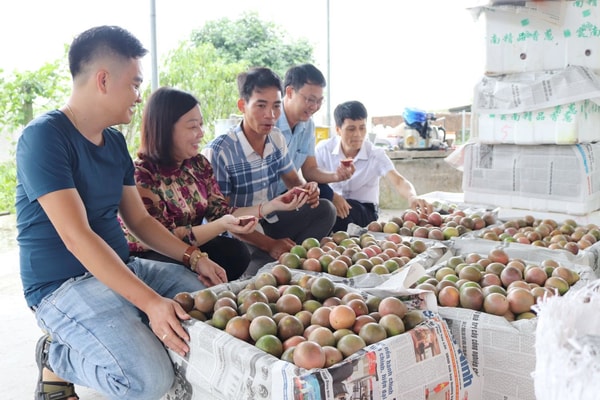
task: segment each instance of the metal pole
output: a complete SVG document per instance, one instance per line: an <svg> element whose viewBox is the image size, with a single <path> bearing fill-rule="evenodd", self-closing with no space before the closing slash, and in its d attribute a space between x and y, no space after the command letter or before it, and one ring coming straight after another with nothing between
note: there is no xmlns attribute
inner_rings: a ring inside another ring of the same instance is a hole
<svg viewBox="0 0 600 400"><path fill-rule="evenodd" d="M151 88L154 92L158 87L157 47L156 32L156 7L155 0L150 0L150 17L151 39L151 52L150 50L151 58Z"/></svg>
<svg viewBox="0 0 600 400"><path fill-rule="evenodd" d="M464 109L462 112L462 118L461 137L461 144L464 144L465 140L465 134L466 116L466 112Z"/></svg>
<svg viewBox="0 0 600 400"><path fill-rule="evenodd" d="M326 34L327 40L327 72L326 70L327 78L327 87L328 87L326 99L327 107L326 124L329 128L330 135L331 137L332 127L330 126L331 116L331 96L332 90L330 68L331 70L330 55L330 2L331 1L327 0L327 14L326 12L327 22L326 21L327 30Z"/></svg>

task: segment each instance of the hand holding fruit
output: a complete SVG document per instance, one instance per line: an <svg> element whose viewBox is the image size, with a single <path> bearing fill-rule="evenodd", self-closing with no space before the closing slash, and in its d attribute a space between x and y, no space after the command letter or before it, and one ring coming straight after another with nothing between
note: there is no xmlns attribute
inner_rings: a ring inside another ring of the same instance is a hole
<svg viewBox="0 0 600 400"><path fill-rule="evenodd" d="M223 216L218 220L222 225L223 230L233 233L240 234L245 234L250 233L254 231L256 227L258 222L258 218L251 216L242 216L238 217L228 214Z"/></svg>
<svg viewBox="0 0 600 400"><path fill-rule="evenodd" d="M318 207L319 203L319 199L320 191L316 182L309 182L305 184L304 183L303 188L308 191L308 198L306 202L310 205L311 208L315 208Z"/></svg>
<svg viewBox="0 0 600 400"><path fill-rule="evenodd" d="M335 172L336 178L336 182L343 181L349 179L354 173L356 169L352 159L343 159Z"/></svg>
<svg viewBox="0 0 600 400"><path fill-rule="evenodd" d="M267 215L275 211L290 211L295 210L303 206L306 202L308 198L305 192L294 190L297 188L294 188L264 204L262 208L262 214Z"/></svg>

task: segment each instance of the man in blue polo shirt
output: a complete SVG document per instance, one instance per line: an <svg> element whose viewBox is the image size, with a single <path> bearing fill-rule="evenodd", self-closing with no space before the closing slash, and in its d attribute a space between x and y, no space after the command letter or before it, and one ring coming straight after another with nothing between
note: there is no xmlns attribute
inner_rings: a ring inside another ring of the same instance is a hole
<svg viewBox="0 0 600 400"><path fill-rule="evenodd" d="M320 108L324 99L323 92L327 82L320 70L310 63L290 67L285 74L283 89L282 112L276 123L276 127L280 130L285 138L289 153L296 170L301 172L303 177L309 181L314 181L320 184L326 184L348 180L354 172L354 166L351 164L347 166L341 164L329 171L321 168L317 163L315 156L315 124L312 117ZM286 188L284 181L280 181L278 188L279 193L285 192Z"/></svg>
<svg viewBox="0 0 600 400"><path fill-rule="evenodd" d="M274 213L261 219L261 224L264 234L256 232L241 237L250 245L252 258L246 274L252 275L265 264L276 260L293 246L310 237L320 239L330 233L335 220L335 210L331 201L320 199L317 182L307 182L298 175L287 148L285 139L279 130L275 127L275 123L281 112L281 79L269 68L254 68L238 76L238 85L239 93L238 108L243 114L243 119L240 124L224 135L220 135L207 145L202 152L210 161L221 190L232 206L242 207L260 204L271 199L279 194L278 186L281 179L287 189L298 187L306 190L296 195L292 189L290 195L308 196L307 204L296 211Z"/></svg>

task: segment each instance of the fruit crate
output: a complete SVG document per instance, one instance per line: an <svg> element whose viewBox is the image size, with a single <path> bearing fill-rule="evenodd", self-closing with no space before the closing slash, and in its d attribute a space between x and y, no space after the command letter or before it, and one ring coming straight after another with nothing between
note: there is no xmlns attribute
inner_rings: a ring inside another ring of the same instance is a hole
<svg viewBox="0 0 600 400"><path fill-rule="evenodd" d="M535 340L538 318L510 321L504 317L460 307L439 307L440 314L447 323L458 346L467 357L479 377L483 378L483 399L506 398L520 400L536 400L532 375L536 364ZM508 255L510 260L517 259L523 260L527 264L538 264L549 258L578 273L580 278L569 290L565 296L575 293L597 279L591 267L573 262L582 259L566 252L558 252L548 249L513 243L500 245L489 240L457 238L453 242L452 253L464 256L474 253L485 256L495 249L502 249ZM447 265L442 263L427 271L432 273Z"/></svg>
<svg viewBox="0 0 600 400"><path fill-rule="evenodd" d="M400 277L396 275L377 287L354 292L367 296L380 296L395 297L403 293L407 304L424 317L421 322L409 328L405 332L366 346L328 368L303 369L276 357L205 322L193 321L183 323L191 337L189 354L184 358L169 350L169 354L175 364L176 376L175 382L165 399L226 399L254 397L280 399L337 399L342 392L350 399L358 393L370 393L371 398L390 399L405 395L416 400L430 398L429 393L438 393L446 399L463 399L467 392L470 399L480 399L481 383L453 341L446 324L435 311L426 310L432 293L406 291ZM246 280L234 281L211 288L216 292L228 291L239 293L260 278L256 277ZM292 270L292 282L316 277L298 270Z"/></svg>

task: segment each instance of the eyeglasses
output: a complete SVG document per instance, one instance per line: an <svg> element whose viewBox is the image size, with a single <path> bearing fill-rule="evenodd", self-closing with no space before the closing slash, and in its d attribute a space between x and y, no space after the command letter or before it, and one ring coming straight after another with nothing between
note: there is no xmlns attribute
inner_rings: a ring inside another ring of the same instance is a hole
<svg viewBox="0 0 600 400"><path fill-rule="evenodd" d="M308 97L298 91L295 93L298 93L304 100L306 104L307 105L312 106L321 107L322 104L324 100L324 97L320 98L321 99L316 99L313 97Z"/></svg>

